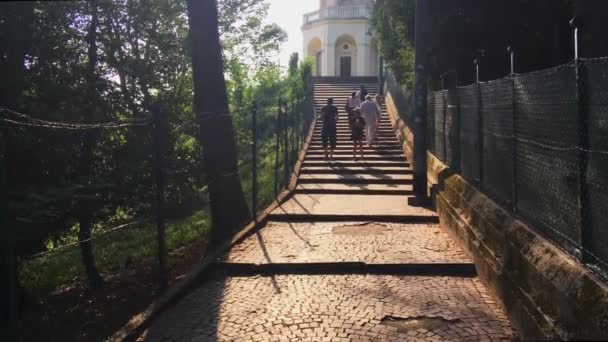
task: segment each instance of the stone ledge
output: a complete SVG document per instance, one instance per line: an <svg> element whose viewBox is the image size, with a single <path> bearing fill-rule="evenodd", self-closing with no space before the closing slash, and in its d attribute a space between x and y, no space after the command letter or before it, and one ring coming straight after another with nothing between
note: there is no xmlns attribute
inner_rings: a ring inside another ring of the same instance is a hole
<svg viewBox="0 0 608 342"><path fill-rule="evenodd" d="M444 188L437 196L437 209L442 224L448 231L473 258L479 275L487 287L504 302L511 319L524 339L599 340L608 338L608 286L573 257L535 232L469 184L460 175L452 175L444 181Z"/></svg>

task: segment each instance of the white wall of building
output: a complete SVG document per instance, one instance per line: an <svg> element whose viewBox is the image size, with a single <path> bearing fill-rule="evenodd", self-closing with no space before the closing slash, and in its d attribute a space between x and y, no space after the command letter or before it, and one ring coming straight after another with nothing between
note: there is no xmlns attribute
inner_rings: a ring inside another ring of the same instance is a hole
<svg viewBox="0 0 608 342"><path fill-rule="evenodd" d="M369 19L339 19L335 20L327 20L319 21L303 27L303 32L304 44L303 49L305 56L315 58L320 50L321 64L320 76L340 76L340 56L351 55L352 59L351 72L352 76L377 76L378 53L376 44L372 44L372 37L367 33L371 31ZM317 45L318 40L322 41L319 48L313 49L310 48ZM344 42L349 44L348 49L343 49Z"/></svg>

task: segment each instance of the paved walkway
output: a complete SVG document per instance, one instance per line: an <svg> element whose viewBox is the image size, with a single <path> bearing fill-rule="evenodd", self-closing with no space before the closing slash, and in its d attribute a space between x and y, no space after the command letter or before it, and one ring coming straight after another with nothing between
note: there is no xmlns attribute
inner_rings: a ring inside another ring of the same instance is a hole
<svg viewBox="0 0 608 342"><path fill-rule="evenodd" d="M237 245L218 262L219 271L154 321L141 339L147 341L465 341L514 340L516 336L502 308L489 294L473 273L472 261L449 237L439 225L436 214L428 209L409 207L407 203L412 181L410 165L403 155L387 118L381 120L379 145L366 149L364 161L353 162L344 113L340 113L338 151L334 161L325 160L321 153L319 124L303 165L295 195L271 214L270 224ZM351 91L352 85L316 85L316 102L319 107L327 96L339 98ZM231 272L251 265L265 268L264 276ZM352 263L367 265L363 268L352 268ZM318 265L330 264L319 272ZM375 85L367 85L373 94Z"/></svg>
<svg viewBox="0 0 608 342"><path fill-rule="evenodd" d="M238 277L219 279L205 283L162 316L147 333L146 341L409 341L508 340L513 333L508 322L501 309L486 293L479 281L473 278L357 275L282 275L273 277Z"/></svg>
<svg viewBox="0 0 608 342"><path fill-rule="evenodd" d="M237 263L261 263L346 262L364 262L372 264L442 263L471 263L470 258L462 252L443 230L436 225L420 224L343 223L284 223L272 222L258 234L250 237L236 247L228 254L227 261Z"/></svg>

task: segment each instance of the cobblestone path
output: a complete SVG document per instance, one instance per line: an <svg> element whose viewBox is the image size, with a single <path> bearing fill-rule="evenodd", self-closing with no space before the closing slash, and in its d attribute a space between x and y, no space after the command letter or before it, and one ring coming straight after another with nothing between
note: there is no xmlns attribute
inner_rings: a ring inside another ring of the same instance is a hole
<svg viewBox="0 0 608 342"><path fill-rule="evenodd" d="M456 245L438 225L432 224L337 223L328 222L318 223L296 223L270 222L259 234L253 235L237 246L228 254L227 261L238 263L344 262L391 263L470 263L471 259Z"/></svg>
<svg viewBox="0 0 608 342"><path fill-rule="evenodd" d="M334 161L326 160L321 151L318 126L304 161L294 196L271 214L271 223L232 248L219 262L219 270L154 320L147 331L139 339L143 341L501 341L518 339L501 305L492 298L478 279L469 273L447 272L464 265L472 270L472 261L439 226L437 216L431 210L407 206L407 196L411 194L411 169L402 152L386 116L381 120L379 141L375 146L366 148L364 159L354 163L351 155L345 114L341 113L338 125L338 147ZM281 272L244 276L228 272L236 265L268 265L281 264ZM349 93L353 85L334 85L315 85L315 102L320 106L325 98ZM353 262L382 266L383 274L364 271L354 274L340 273L340 267ZM403 265L421 265L441 271L404 275L394 270ZM312 267L319 263L330 263L336 272L311 272ZM373 94L375 85L366 86ZM298 272L288 272L297 265Z"/></svg>
<svg viewBox="0 0 608 342"><path fill-rule="evenodd" d="M488 296L479 281L475 278L355 275L341 276L328 275L324 276L294 275L293 276L226 278L208 282L185 298L178 305L167 311L147 333L146 341L439 341L458 341L509 340L513 335L509 323L499 305ZM422 318L433 319L437 322L425 324Z"/></svg>

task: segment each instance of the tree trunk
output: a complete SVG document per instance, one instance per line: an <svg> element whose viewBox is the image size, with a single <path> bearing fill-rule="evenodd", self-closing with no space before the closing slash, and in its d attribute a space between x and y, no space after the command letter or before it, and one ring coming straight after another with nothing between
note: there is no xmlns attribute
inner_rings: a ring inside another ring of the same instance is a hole
<svg viewBox="0 0 608 342"><path fill-rule="evenodd" d="M188 9L192 50L192 55L194 90L194 110L199 121L200 139L202 145L211 206L212 222L211 246L230 238L235 232L246 224L251 218L245 199L237 166L237 147L235 142L233 125L229 111L225 80L224 81L222 54L218 30L217 5L216 0L188 0Z"/></svg>
<svg viewBox="0 0 608 342"><path fill-rule="evenodd" d="M134 92L128 89L127 77L125 69L125 65L127 64L122 45L115 42L123 39L123 34L119 25L115 23L114 12L108 10L105 14L107 18L107 23L106 27L108 36L110 41L108 45L108 51L107 55L111 65L113 65L118 74L119 78L121 92L126 104L132 113L132 117L136 118L140 116L140 111L134 100ZM117 54L118 58L114 55Z"/></svg>
<svg viewBox="0 0 608 342"><path fill-rule="evenodd" d="M13 323L19 313L19 307L24 296L23 291L19 283L18 272L16 235L15 220L9 206L8 200L11 184L11 175L20 171L9 168L11 164L11 152L13 144L11 140L11 129L0 122L0 266L0 323L1 330L6 331L8 340L17 339L12 324L8 329L3 323ZM35 2L11 2L2 5L6 20L0 20L0 30L10 33L11 43L0 48L0 106L19 111L18 105L21 94L26 85L24 62L25 57L31 47L33 30L34 14Z"/></svg>
<svg viewBox="0 0 608 342"><path fill-rule="evenodd" d="M82 261L85 269L90 288L97 289L103 286L103 279L100 275L95 265L92 242L90 241L91 235L91 229L92 225L90 211L84 213L82 217L79 220L79 237Z"/></svg>
<svg viewBox="0 0 608 342"><path fill-rule="evenodd" d="M97 133L92 131L85 131L83 136L82 153L80 161L79 174L83 180L82 193L85 197L80 200L78 207L79 231L79 237L82 260L86 272L90 288L95 289L102 287L103 283L103 279L100 275L95 265L91 237L91 233L93 213L92 198L93 194L91 188L92 183L91 178L93 166L93 147L95 143ZM95 120L96 116L97 102L97 76L95 70L98 58L97 45L97 33L98 21L97 4L96 0L91 0L90 5L92 18L87 36L87 40L89 45L88 51L87 80L87 98L90 102L88 111L89 117L85 121Z"/></svg>

